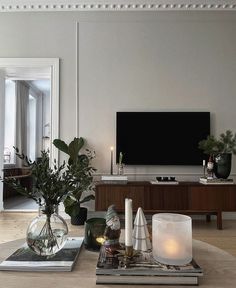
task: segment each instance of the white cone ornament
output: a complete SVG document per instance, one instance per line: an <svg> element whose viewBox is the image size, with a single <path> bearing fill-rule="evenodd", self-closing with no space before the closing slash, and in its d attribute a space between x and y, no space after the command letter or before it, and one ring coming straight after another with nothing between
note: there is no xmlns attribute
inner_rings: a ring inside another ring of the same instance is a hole
<svg viewBox="0 0 236 288"><path fill-rule="evenodd" d="M133 238L133 249L141 251L146 251L150 249L151 249L150 236L147 227L147 223L146 219L142 210L143 209L139 207L136 215L134 223Z"/></svg>

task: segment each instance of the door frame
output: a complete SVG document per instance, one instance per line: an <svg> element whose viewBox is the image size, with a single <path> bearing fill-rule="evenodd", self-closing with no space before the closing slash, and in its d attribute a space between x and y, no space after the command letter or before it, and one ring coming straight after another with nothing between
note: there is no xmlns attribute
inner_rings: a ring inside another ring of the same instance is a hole
<svg viewBox="0 0 236 288"><path fill-rule="evenodd" d="M5 82L3 85L3 78L5 81L5 77L3 69L6 68L12 68L16 67L25 68L41 68L50 67L51 73L51 80L50 115L51 126L50 145L50 158L52 162L55 158L57 162L59 153L57 148L53 145L52 140L58 138L59 138L59 58L0 58L0 156L0 175L3 176L3 171L4 162L3 164L4 142L4 109L5 86ZM3 184L1 181L0 186L0 211L4 211L3 198Z"/></svg>

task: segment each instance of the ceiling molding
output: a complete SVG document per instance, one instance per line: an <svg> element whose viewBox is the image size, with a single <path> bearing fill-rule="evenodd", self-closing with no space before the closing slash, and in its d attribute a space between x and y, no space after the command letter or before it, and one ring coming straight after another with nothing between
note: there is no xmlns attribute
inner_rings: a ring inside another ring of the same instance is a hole
<svg viewBox="0 0 236 288"><path fill-rule="evenodd" d="M133 0L129 1L125 0L85 0L81 1L69 0L58 1L54 0L9 0L0 0L0 12L36 12L69 11L177 11L181 10L186 11L193 10L200 11L204 10L213 11L229 11L231 10L236 11L236 1L228 0L223 1L215 0L189 0L141 0Z"/></svg>

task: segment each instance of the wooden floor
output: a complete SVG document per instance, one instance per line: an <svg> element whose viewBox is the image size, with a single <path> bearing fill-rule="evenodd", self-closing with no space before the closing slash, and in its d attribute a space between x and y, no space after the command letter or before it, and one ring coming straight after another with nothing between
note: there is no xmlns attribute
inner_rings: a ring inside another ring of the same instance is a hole
<svg viewBox="0 0 236 288"><path fill-rule="evenodd" d="M216 230L216 221L214 220L208 223L203 220L193 220L193 238L199 240L204 241L215 246L220 248L228 252L236 257L236 220L223 220L223 230ZM26 230L29 223L36 215L35 213L12 213L2 212L0 215L0 243L1 243L26 237L25 236ZM69 229L71 235L82 235L84 227L82 226L73 226L67 221Z"/></svg>

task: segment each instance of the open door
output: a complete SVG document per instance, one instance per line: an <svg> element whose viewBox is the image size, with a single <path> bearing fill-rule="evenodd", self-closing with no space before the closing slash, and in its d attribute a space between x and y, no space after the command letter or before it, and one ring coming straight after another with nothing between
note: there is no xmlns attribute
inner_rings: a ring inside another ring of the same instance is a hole
<svg viewBox="0 0 236 288"><path fill-rule="evenodd" d="M8 168L5 162L5 136L7 140L10 133L4 133L4 130L9 132L5 125L5 118L14 113L11 109L12 101L5 99L10 99L8 92L8 81L15 83L16 103L16 119L15 133L16 141L8 147L17 146L20 150L25 151L29 157L31 153L35 155L35 160L41 155L40 151L45 150L47 145L50 151L50 158L52 162L55 158L58 162L58 151L52 143L54 138L59 138L59 58L0 58L0 133L0 175L3 176L3 168L6 174L11 167L14 172L12 175L16 176L15 171L19 168L25 168L21 166L17 166L17 161L13 163L9 163ZM1 181L0 186L0 210L21 211L30 212L36 208L23 208L21 198L18 206L6 205L5 198L9 191L5 192L3 183ZM44 104L42 102L43 95L36 95L37 89L39 93L42 87L38 88L44 82L48 79L49 91ZM35 132L32 128L35 121L35 117L41 118L41 127L35 126ZM22 113L22 99L27 99L26 108ZM20 135L26 135L27 141L22 144L22 138L18 142ZM11 113L5 112L7 103L10 103L10 111L8 106L7 110ZM48 113L47 118L42 112L43 108ZM19 126L19 122L23 122L24 130ZM27 86L28 92L24 92L23 86ZM26 121L23 120L24 114L28 114ZM30 142L28 136L30 132L32 136ZM14 151L10 151L11 155L15 155ZM38 107L42 108L36 109L36 102Z"/></svg>

